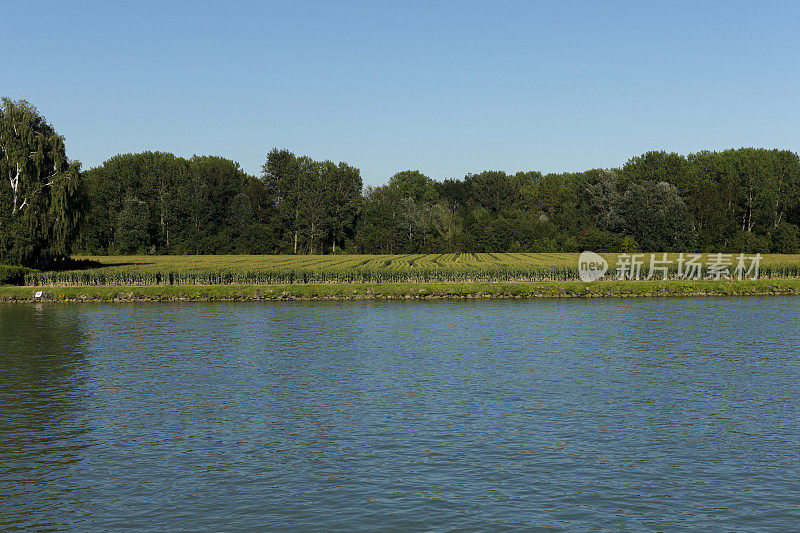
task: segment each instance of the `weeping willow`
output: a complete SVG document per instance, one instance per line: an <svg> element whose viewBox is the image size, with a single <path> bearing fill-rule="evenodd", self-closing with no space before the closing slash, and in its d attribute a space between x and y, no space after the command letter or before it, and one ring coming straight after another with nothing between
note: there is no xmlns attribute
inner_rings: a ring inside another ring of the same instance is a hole
<svg viewBox="0 0 800 533"><path fill-rule="evenodd" d="M80 209L79 178L80 164L67 159L64 140L37 110L34 106L23 100L17 102L4 97L0 106L0 263L41 266L68 256L72 240L76 233Z"/></svg>

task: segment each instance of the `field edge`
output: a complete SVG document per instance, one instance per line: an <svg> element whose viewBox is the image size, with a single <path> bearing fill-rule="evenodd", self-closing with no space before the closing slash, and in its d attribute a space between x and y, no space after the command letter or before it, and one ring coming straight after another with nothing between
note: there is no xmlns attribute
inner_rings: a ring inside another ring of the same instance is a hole
<svg viewBox="0 0 800 533"><path fill-rule="evenodd" d="M656 297L731 296L800 295L800 279L762 279L758 280L724 280L614 281L601 281L590 283L575 281L549 282L378 283L303 284L280 285L153 285L131 286L118 285L96 286L48 287L0 286L0 302L158 302L181 301L270 301L293 300L400 300L425 299L535 298Z"/></svg>

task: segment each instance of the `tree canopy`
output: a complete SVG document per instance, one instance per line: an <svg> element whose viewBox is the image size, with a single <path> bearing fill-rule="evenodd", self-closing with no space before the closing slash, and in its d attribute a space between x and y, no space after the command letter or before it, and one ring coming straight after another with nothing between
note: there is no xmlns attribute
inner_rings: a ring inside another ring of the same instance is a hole
<svg viewBox="0 0 800 533"><path fill-rule="evenodd" d="M4 97L0 106L0 174L6 178L0 189L0 262L31 265L40 265L69 256L81 211L79 188L79 163L69 160L66 154L65 141L45 119L34 106L23 100L17 102Z"/></svg>
<svg viewBox="0 0 800 533"><path fill-rule="evenodd" d="M535 171L521 172L486 171L439 182L414 169L397 172L385 185L363 189L359 169L344 162L318 161L277 147L268 153L259 178L248 175L230 160L208 156L186 159L160 152L119 155L82 174L88 205L78 244L81 252L108 253L396 253L608 251L763 251L788 252L800 249L800 158L786 150L742 149L681 155L654 151L632 158L620 168L545 175Z"/></svg>
<svg viewBox="0 0 800 533"><path fill-rule="evenodd" d="M30 103L3 98L0 111L0 243L0 263L45 265L72 253L246 254L277 253L399 253L612 251L800 252L800 157L789 150L746 148L682 155L656 150L634 157L618 168L562 173L484 171L438 182L419 170L404 170L389 177L385 185L364 188L359 169L347 162L319 161L278 147L267 152L260 177L249 175L235 162L219 156L180 157L163 151L115 155L97 167L81 173L80 164L67 158L64 140Z"/></svg>

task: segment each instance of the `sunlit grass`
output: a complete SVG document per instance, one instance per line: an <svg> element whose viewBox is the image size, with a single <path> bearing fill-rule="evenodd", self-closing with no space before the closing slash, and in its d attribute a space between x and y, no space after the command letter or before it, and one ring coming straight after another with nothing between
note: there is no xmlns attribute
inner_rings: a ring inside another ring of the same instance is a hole
<svg viewBox="0 0 800 533"><path fill-rule="evenodd" d="M578 279L578 253L467 253L457 254L350 255L293 255L169 256L82 256L75 259L91 262L92 268L77 270L30 272L25 277L25 285L76 286L130 285L262 285L285 284L481 282L538 281L567 281ZM761 258L760 276L764 278L800 278L800 255L767 254ZM610 264L610 275L614 273L618 254L602 254ZM648 272L649 258L649 253L644 257L643 276ZM675 260L678 254L670 254L669 259ZM731 259L735 265L736 259L734 254Z"/></svg>
<svg viewBox="0 0 800 533"><path fill-rule="evenodd" d="M602 281L591 283L576 281L548 282L474 282L452 283L359 283L264 285L197 285L129 286L76 286L39 288L12 286L0 286L0 302L53 301L194 301L277 300L297 299L306 300L388 299L479 298L650 297L780 295L800 295L800 279L761 279L757 280L643 281ZM45 290L42 298L35 298L36 291Z"/></svg>

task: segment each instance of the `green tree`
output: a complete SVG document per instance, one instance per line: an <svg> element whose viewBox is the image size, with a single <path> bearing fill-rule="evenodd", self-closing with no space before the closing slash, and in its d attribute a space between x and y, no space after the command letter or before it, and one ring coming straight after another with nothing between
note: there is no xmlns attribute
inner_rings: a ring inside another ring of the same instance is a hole
<svg viewBox="0 0 800 533"><path fill-rule="evenodd" d="M268 154L266 162L262 167L262 176L268 195L272 198L275 209L275 220L289 249L294 253L298 253L299 240L301 227L301 198L304 193L305 183L308 179L313 161L307 158L298 158L291 152L285 149L273 148Z"/></svg>
<svg viewBox="0 0 800 533"><path fill-rule="evenodd" d="M658 252L683 251L692 249L694 245L694 229L691 214L680 196L675 186L665 182L648 181L640 183L632 183L620 199L620 211L625 231L634 238L644 251Z"/></svg>
<svg viewBox="0 0 800 533"><path fill-rule="evenodd" d="M471 201L473 205L487 209L491 212L496 214L516 206L520 199L520 188L513 178L501 171L485 171L478 174L469 174L464 180L468 187Z"/></svg>
<svg viewBox="0 0 800 533"><path fill-rule="evenodd" d="M262 176L265 192L274 208L274 225L281 236L282 248L296 254L301 253L336 252L337 246L341 247L347 238L352 237L356 223L356 218L362 206L362 183L359 170L343 162L336 164L331 161L317 162L306 156L299 157L285 149L274 148L270 151L262 168Z"/></svg>
<svg viewBox="0 0 800 533"><path fill-rule="evenodd" d="M357 222L354 239L359 253L375 253L392 254L401 251L401 238L403 234L400 224L400 218L397 205L400 200L400 196L397 190L386 185L378 187L365 187L363 203L363 210Z"/></svg>
<svg viewBox="0 0 800 533"><path fill-rule="evenodd" d="M130 198L126 200L123 208L117 218L117 225L115 238L117 250L124 254L138 253L144 251L148 251L151 245L150 222L150 211L146 203L137 199Z"/></svg>
<svg viewBox="0 0 800 533"><path fill-rule="evenodd" d="M15 101L3 97L0 107L0 175L8 179L0 189L0 262L33 265L43 264L69 255L76 231L81 209L79 163L70 161L66 156L65 141L33 106L24 100Z"/></svg>
<svg viewBox="0 0 800 533"><path fill-rule="evenodd" d="M690 171L692 176L689 195L684 198L696 224L698 249L709 251L719 250L736 233L737 225L734 212L737 208L735 184L730 163L725 156L716 152L705 151L689 155Z"/></svg>
<svg viewBox="0 0 800 533"><path fill-rule="evenodd" d="M794 254L800 252L800 229L797 225L781 222L773 231L771 236L772 246L772 251L777 253Z"/></svg>
<svg viewBox="0 0 800 533"><path fill-rule="evenodd" d="M665 182L676 186L680 195L684 196L689 193L691 179L690 172L690 167L686 158L676 153L668 153L664 151L651 151L639 156L633 157L623 166L622 173L625 184L629 182L640 183L646 181Z"/></svg>
<svg viewBox="0 0 800 533"><path fill-rule="evenodd" d="M786 150L772 150L768 152L763 151L759 154L762 159L762 165L767 169L766 178L760 188L759 200L762 207L761 212L760 222L766 231L771 231L786 221L787 214L797 207L800 202L800 159L796 154Z"/></svg>
<svg viewBox="0 0 800 533"><path fill-rule="evenodd" d="M416 170L405 170L397 173L390 178L389 182L389 186L397 190L402 197L409 198L418 203L425 203L430 204L437 203L439 199L438 192L434 181L429 177Z"/></svg>
<svg viewBox="0 0 800 533"><path fill-rule="evenodd" d="M313 161L309 158L301 158L299 171L300 169L298 208L298 223L301 237L299 250L312 254L320 251L322 238L324 239L330 227L330 200L331 191L323 176L322 170L323 164Z"/></svg>
<svg viewBox="0 0 800 533"><path fill-rule="evenodd" d="M619 181L617 173L609 170L603 170L593 176L585 190L586 198L591 210L593 221L597 228L611 232L617 232L623 227L623 221L619 212L620 208L621 194L619 188ZM601 234L592 233L597 238L602 242Z"/></svg>
<svg viewBox="0 0 800 533"><path fill-rule="evenodd" d="M429 177L416 170L408 170L397 173L391 178L382 195L382 200L390 199L388 204L384 203L384 209L387 205L391 209L390 226L395 234L394 241L400 250L406 253L414 253L441 250L448 245L447 241L453 237L453 216L444 205L439 204L440 198L436 183Z"/></svg>
<svg viewBox="0 0 800 533"><path fill-rule="evenodd" d="M83 182L86 193L88 208L81 224L78 244L81 250L96 253L106 253L114 246L116 226L114 222L125 206L126 199L135 198L147 204L152 219L148 228L151 242L163 251L171 249L175 243L175 234L180 231L182 213L178 212L179 191L188 179L189 161L169 153L155 152L143 152L136 154L123 154L112 157L99 166L83 173Z"/></svg>
<svg viewBox="0 0 800 533"><path fill-rule="evenodd" d="M345 238L351 236L358 215L362 206L362 181L359 169L342 162L336 165L329 161L324 161L321 168L322 177L327 189L329 224L329 236L332 254L336 252L337 242L341 246Z"/></svg>

